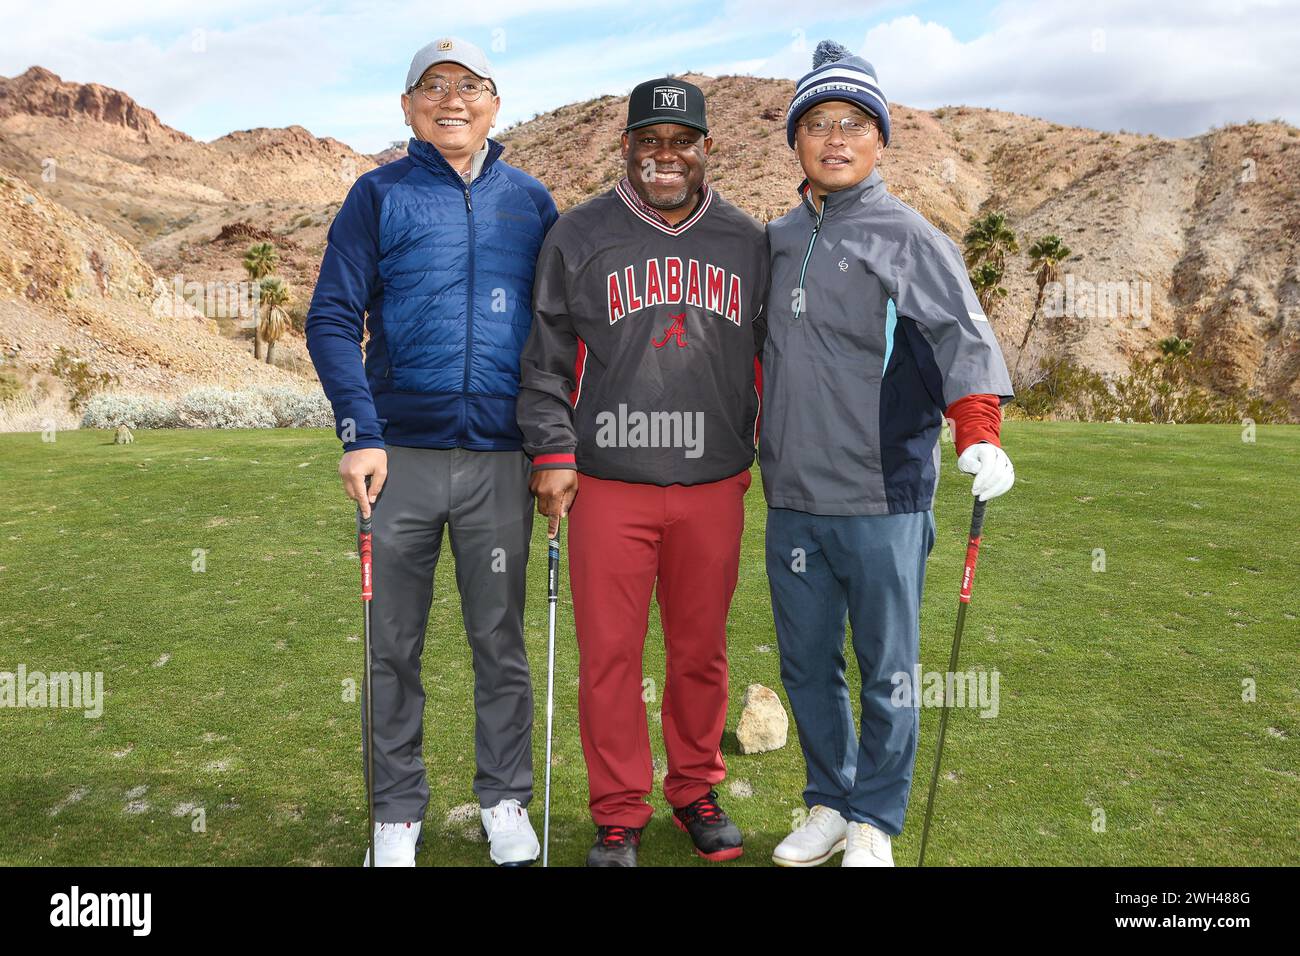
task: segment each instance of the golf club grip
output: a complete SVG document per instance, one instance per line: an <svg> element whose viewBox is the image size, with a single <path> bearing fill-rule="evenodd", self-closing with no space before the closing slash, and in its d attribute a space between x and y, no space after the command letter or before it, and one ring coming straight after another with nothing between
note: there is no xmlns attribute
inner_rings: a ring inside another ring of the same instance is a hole
<svg viewBox="0 0 1300 956"><path fill-rule="evenodd" d="M363 602L367 602L372 599L373 591L372 585L373 557L372 544L373 516L362 516L358 507L358 550L361 568L361 594Z"/></svg>
<svg viewBox="0 0 1300 956"><path fill-rule="evenodd" d="M987 502L976 499L974 504L968 540L968 544L959 599L962 604L968 604L970 601L982 530Z"/></svg>
<svg viewBox="0 0 1300 956"><path fill-rule="evenodd" d="M977 498L974 503L969 537L975 539L981 538L982 533L982 527L984 522L986 509L988 502L980 500Z"/></svg>
<svg viewBox="0 0 1300 956"><path fill-rule="evenodd" d="M559 557L560 557L558 536L548 539L548 600L553 603L558 600L558 589Z"/></svg>

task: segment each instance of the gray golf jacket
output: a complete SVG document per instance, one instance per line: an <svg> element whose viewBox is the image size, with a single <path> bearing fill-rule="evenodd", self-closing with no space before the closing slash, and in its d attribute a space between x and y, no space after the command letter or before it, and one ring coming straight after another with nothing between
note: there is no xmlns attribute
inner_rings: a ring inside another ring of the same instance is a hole
<svg viewBox="0 0 1300 956"><path fill-rule="evenodd" d="M819 216L805 180L801 204L767 226L771 260L771 278L766 308L768 332L763 353L763 398L759 456L768 506L825 515L871 515L924 511L933 507L939 463L938 438L945 408L969 394L993 394L1004 404L1012 398L1010 378L996 338L971 285L963 259L955 243L912 208L889 193L877 170L856 186L828 195Z"/></svg>

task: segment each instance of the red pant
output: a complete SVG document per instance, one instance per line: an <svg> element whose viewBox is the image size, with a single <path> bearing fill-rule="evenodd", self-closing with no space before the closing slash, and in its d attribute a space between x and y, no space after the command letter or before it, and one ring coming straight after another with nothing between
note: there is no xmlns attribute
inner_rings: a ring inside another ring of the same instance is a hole
<svg viewBox="0 0 1300 956"><path fill-rule="evenodd" d="M705 794L726 775L720 747L727 711L726 618L736 585L744 517L743 497L752 480L748 470L721 481L695 486L625 483L581 475L578 494L569 514L569 565L579 652L579 722L589 780L590 809L595 823L646 826L653 812L646 799L654 785L643 683L642 661L651 594L656 585L666 649L666 677L661 699L663 733L669 766L663 789L670 806L681 807Z"/></svg>

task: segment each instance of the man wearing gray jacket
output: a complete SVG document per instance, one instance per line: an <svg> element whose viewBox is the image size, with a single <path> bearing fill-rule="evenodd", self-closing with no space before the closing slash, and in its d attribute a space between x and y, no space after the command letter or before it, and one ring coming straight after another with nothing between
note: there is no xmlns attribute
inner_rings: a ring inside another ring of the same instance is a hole
<svg viewBox="0 0 1300 956"><path fill-rule="evenodd" d="M919 658L919 617L926 560L935 538L933 508L939 465L938 438L945 413L953 422L959 469L976 475L972 490L983 501L1009 490L1015 475L999 444L1000 406L1013 395L1006 366L954 242L888 191L875 167L890 137L888 106L870 64L825 40L814 55L814 69L800 81L787 115L787 137L805 173L798 207L768 226L771 266L767 337L763 355L763 411L760 458L768 509L766 558L782 671L807 767L807 818L774 851L774 862L786 866L815 866L843 849L845 866L893 866L891 838L902 831L919 733L919 710L892 703L899 674L911 681ZM860 737L855 731L843 656L847 616L862 680Z"/></svg>

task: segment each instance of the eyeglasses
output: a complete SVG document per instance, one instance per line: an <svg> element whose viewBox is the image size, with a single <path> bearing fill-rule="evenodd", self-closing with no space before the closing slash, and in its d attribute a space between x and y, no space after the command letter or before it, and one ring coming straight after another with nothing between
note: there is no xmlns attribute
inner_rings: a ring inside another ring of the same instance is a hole
<svg viewBox="0 0 1300 956"><path fill-rule="evenodd" d="M868 135L875 127L874 123L861 121L851 117L845 117L838 120L832 120L825 118L819 118L800 124L808 135L815 137L824 137L830 134L832 127L839 126L845 137L859 137Z"/></svg>
<svg viewBox="0 0 1300 956"><path fill-rule="evenodd" d="M432 102L438 102L444 99L452 88L450 82L441 78L434 78L425 82L416 84L409 92L420 91L426 99ZM455 87L461 99L466 102L473 102L479 99L485 90L495 96L495 90L488 86L473 80L465 79L458 82Z"/></svg>

